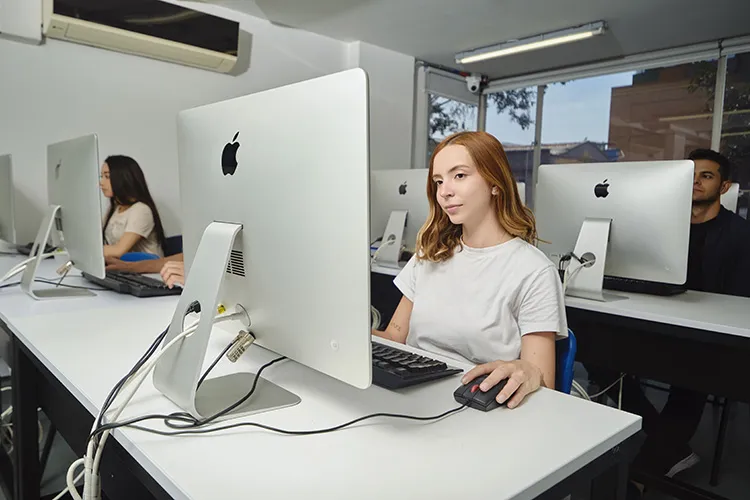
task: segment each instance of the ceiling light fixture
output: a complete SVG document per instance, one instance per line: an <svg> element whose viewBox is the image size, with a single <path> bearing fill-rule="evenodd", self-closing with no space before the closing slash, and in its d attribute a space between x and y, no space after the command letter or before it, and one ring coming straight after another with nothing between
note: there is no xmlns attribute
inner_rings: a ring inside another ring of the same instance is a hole
<svg viewBox="0 0 750 500"><path fill-rule="evenodd" d="M495 58L539 49L586 39L603 33L606 29L606 25L602 20L580 26L557 31L502 43L458 53L455 57L456 62L460 64L468 64Z"/></svg>

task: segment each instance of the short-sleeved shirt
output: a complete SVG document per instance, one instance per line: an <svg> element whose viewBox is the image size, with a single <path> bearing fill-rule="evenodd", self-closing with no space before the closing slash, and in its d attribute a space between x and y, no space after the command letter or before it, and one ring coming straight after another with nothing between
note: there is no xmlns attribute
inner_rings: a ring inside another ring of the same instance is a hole
<svg viewBox="0 0 750 500"><path fill-rule="evenodd" d="M559 339L568 335L562 286L556 267L540 250L518 238L496 246L478 249L462 245L448 261L436 263L412 258L394 281L403 295L413 303L407 344L469 363L478 364L499 360L510 361L520 358L522 336L530 333L554 332Z"/></svg>
<svg viewBox="0 0 750 500"><path fill-rule="evenodd" d="M159 243L155 228L154 217L150 208L145 204L141 202L136 202L127 209L121 212L116 208L112 216L106 226L104 232L105 243L109 245L116 245L125 233L130 232L143 236L130 251L133 252L142 252L155 254L163 258L163 251Z"/></svg>

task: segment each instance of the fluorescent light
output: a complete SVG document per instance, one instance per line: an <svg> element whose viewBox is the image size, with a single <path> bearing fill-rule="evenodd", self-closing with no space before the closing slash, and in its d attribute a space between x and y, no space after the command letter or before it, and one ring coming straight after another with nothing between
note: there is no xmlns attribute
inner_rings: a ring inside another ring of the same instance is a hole
<svg viewBox="0 0 750 500"><path fill-rule="evenodd" d="M581 26L502 43L459 53L455 57L457 64L467 64L485 60L558 45L586 39L603 33L606 27L604 22L600 21Z"/></svg>

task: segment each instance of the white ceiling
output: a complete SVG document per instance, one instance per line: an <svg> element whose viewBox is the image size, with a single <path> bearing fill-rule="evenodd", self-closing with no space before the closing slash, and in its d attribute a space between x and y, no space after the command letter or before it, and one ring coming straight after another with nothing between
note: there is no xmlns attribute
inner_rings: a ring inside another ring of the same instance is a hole
<svg viewBox="0 0 750 500"><path fill-rule="evenodd" d="M209 0L277 23L300 28L346 41L360 40L407 54L428 62L485 74L494 79L702 42L750 34L750 0L405 0ZM454 56L457 52L600 20L607 21L609 28L606 34L581 42L464 66L456 65Z"/></svg>

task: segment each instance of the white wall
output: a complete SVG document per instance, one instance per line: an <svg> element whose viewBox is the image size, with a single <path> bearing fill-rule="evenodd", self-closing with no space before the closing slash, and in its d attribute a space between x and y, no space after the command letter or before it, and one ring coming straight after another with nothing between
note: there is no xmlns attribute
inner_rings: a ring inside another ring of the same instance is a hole
<svg viewBox="0 0 750 500"><path fill-rule="evenodd" d="M351 42L348 48L348 67L361 67L368 73L370 97L370 129L371 169L407 169L412 167L414 103L415 58L407 55L362 42Z"/></svg>
<svg viewBox="0 0 750 500"><path fill-rule="evenodd" d="M99 135L101 160L111 154L126 154L134 157L142 166L158 206L168 234L180 232L176 140L176 114L181 110L339 71L348 67L347 45L332 39L302 31L276 26L264 20L214 6L198 3L178 2L187 7L238 20L243 29L253 34L251 66L247 73L234 77L50 39L44 46L31 46L0 39L0 154L12 153L16 188L16 221L18 242L32 241L47 203L46 188L46 144L93 132Z"/></svg>

